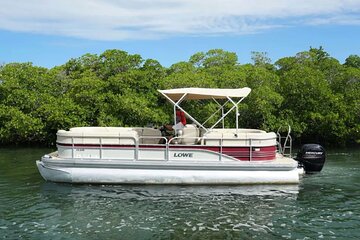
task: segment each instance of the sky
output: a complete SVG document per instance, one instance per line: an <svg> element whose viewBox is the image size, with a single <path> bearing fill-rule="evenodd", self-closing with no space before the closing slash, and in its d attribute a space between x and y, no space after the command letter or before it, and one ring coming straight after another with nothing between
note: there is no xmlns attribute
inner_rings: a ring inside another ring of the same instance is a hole
<svg viewBox="0 0 360 240"><path fill-rule="evenodd" d="M168 67L177 62L186 61L196 52L205 52L211 49L222 49L236 53L241 64L251 62L251 51L266 52L273 62L283 57L294 56L297 52L305 51L312 47L323 47L330 55L343 63L350 54L360 55L360 0L212 0L0 0L0 64L15 62L31 62L35 65L50 68L63 64L72 58L77 58L87 53L100 54L108 49L120 49L132 54L140 54L143 59L156 59L164 66Z"/></svg>

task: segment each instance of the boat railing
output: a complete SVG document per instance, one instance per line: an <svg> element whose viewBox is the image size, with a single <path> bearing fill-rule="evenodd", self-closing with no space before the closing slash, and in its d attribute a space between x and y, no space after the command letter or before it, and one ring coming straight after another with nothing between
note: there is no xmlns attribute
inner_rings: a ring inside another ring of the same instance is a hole
<svg viewBox="0 0 360 240"><path fill-rule="evenodd" d="M170 139L168 143L168 148L169 150L169 146L190 146L185 144L181 144L181 140L186 138L187 139L193 139L199 144L192 144L196 146L196 145L205 146L204 142L208 140L214 141L218 141L219 145L207 145L210 146L219 146L220 149L219 154L219 161L222 161L223 151L223 147L226 146L230 146L228 145L224 145L224 141L244 141L248 143L240 147L248 147L249 149L249 161L253 161L253 152L255 147L260 147L252 144L255 141L276 140L276 137L262 138L224 138L204 137L175 137L171 139ZM168 157L167 160L169 159Z"/></svg>
<svg viewBox="0 0 360 240"><path fill-rule="evenodd" d="M204 137L183 137L179 136L168 139L162 136L143 136L139 137L121 136L101 136L97 137L91 136L81 136L84 139L92 139L94 143L100 147L92 146L92 143L83 144L73 139L79 138L80 136L73 136L75 137L71 137L72 157L73 159L75 156L75 151L82 149L94 149L99 148L99 159L103 159L103 151L117 145L130 145L135 147L134 156L133 160L137 162L140 158L139 155L139 151L146 149L146 146L163 146L164 150L164 155L165 161L170 161L170 149L174 151L173 146L181 147L192 146L208 146L212 147L216 146L219 147L219 161L222 161L223 149L224 146L234 146L232 145L224 145L224 141L243 141L246 143L240 147L249 147L249 161L253 161L253 152L258 145L252 144L257 141L276 140L276 137L266 138L226 138ZM186 139L194 139L194 144L181 144L181 140ZM140 142L145 139L158 140L156 144L152 143L148 144ZM210 140L215 142L210 145L206 145L205 142ZM114 140L113 142L109 143L109 139ZM214 144L217 140L219 144ZM127 143L120 143L125 141ZM125 140L131 140L127 142Z"/></svg>
<svg viewBox="0 0 360 240"><path fill-rule="evenodd" d="M72 156L73 159L75 156L75 151L80 148L81 149L93 149L95 148L90 145L93 143L87 143L87 145L79 147L78 145L83 143L73 140L76 139L80 139L78 138L85 139L91 139L98 144L99 144L99 159L103 159L103 146L115 145L115 141L111 143L107 142L104 142L104 138L105 139L119 140L116 144L121 144L121 139L122 141L127 140L132 140L133 144L130 143L129 145L136 145L137 143L137 138L128 136L84 136L80 135L78 136L71 136Z"/></svg>
<svg viewBox="0 0 360 240"><path fill-rule="evenodd" d="M279 128L276 134L277 136L277 138L278 152L284 156L292 157L292 143L291 130L291 126L289 125L288 124L287 133L285 137L280 134L281 130L284 128L280 127Z"/></svg>

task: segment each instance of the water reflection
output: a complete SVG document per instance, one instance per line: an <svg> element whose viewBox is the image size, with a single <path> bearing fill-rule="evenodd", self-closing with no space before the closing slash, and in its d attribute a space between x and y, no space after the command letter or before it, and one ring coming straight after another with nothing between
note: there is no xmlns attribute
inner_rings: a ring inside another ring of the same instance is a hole
<svg viewBox="0 0 360 240"><path fill-rule="evenodd" d="M233 186L177 186L171 185L167 186L161 185L93 185L67 184L45 182L41 184L41 191L44 195L48 194L53 195L53 194L66 195L78 195L89 196L89 194L94 195L100 195L105 197L122 198L135 197L139 198L146 197L185 196L183 195L195 196L199 196L222 195L226 196L231 195L248 195L252 196L271 195L275 196L288 195L296 195L299 191L299 185L265 185Z"/></svg>
<svg viewBox="0 0 360 240"><path fill-rule="evenodd" d="M273 232L273 219L274 211L282 205L287 205L296 200L299 187L295 185L261 186L219 186L215 187L203 186L151 186L81 185L46 183L41 185L41 195L47 204L43 206L51 216L61 222L55 228L44 222L39 223L64 233L79 235L84 235L88 238L93 238L92 234L107 236L116 232L120 232L130 238L169 238L185 236L202 237L217 236L221 238L226 237L231 231L231 236L255 236Z"/></svg>

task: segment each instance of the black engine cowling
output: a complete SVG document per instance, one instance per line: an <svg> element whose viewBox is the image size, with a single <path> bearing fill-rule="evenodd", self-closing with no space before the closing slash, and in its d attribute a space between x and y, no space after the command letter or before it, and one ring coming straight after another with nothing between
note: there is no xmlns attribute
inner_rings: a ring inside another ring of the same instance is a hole
<svg viewBox="0 0 360 240"><path fill-rule="evenodd" d="M313 172L320 172L322 169L324 165L326 157L325 149L320 145L318 144L306 144L302 145L297 155L296 160L303 166L306 173Z"/></svg>

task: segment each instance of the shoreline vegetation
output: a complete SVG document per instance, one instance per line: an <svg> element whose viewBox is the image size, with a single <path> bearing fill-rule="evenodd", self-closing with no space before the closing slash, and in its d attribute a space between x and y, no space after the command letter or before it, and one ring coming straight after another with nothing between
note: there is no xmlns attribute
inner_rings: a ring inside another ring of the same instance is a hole
<svg viewBox="0 0 360 240"><path fill-rule="evenodd" d="M323 48L319 47L300 52L293 56L281 58L273 64L265 52L252 52L252 64L240 64L235 53L217 49L196 53L187 61L176 63L169 67L163 67L158 61L151 59L144 59L139 55L132 55L120 50L108 50L101 54L87 54L50 69L34 66L30 63L11 63L0 65L0 145L51 145L55 143L57 130L83 126L144 126L151 124L158 126L171 121L172 107L157 93L157 89L164 89L185 87L228 88L250 87L252 91L245 101L240 104L239 126L243 128L259 128L268 131L276 131L279 127L290 125L295 144L313 142L331 146L347 146L360 144L360 55L350 55L343 64L328 54ZM203 119L216 109L214 103L200 102L185 102L186 109L197 118ZM232 127L231 115L224 124Z"/></svg>

